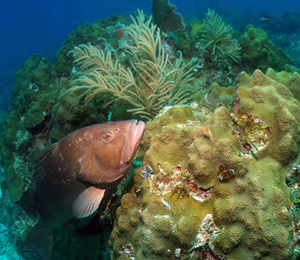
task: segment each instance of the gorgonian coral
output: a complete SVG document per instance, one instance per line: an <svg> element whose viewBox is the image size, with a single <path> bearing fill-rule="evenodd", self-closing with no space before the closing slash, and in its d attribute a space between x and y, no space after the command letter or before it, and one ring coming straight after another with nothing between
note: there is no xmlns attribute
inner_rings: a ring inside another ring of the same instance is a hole
<svg viewBox="0 0 300 260"><path fill-rule="evenodd" d="M225 24L219 15L213 10L209 10L204 21L202 29L202 33L200 34L203 53L203 56L208 59L212 66L216 67L227 66L234 62L239 62L241 55L241 48L238 42L233 38L232 34L232 30L231 26Z"/></svg>
<svg viewBox="0 0 300 260"><path fill-rule="evenodd" d="M87 103L96 97L102 99L107 94L114 98L106 102L106 106L119 101L127 104L129 108L127 111L136 114L142 118L147 119L151 119L166 105L174 105L187 102L190 98L190 91L191 71L194 67L189 64L184 64L182 56L179 57L174 64L170 62L161 45L161 36L160 31L156 26L151 23L151 17L147 22L143 13L141 11L135 20L132 16L133 24L126 29L130 39L124 48L131 66L127 67L119 61L118 56L114 59L109 51L106 53L94 46L88 45L80 45L72 50L75 63L83 73L78 79L74 81L75 86L68 91L86 90L83 94Z"/></svg>

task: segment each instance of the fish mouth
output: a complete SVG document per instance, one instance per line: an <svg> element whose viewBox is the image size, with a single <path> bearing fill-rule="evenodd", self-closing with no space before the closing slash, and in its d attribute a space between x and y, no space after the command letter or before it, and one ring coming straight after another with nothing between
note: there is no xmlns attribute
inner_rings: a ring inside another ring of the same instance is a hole
<svg viewBox="0 0 300 260"><path fill-rule="evenodd" d="M136 122L134 134L133 139L134 139L133 142L136 143L136 149L139 144L142 138L144 131L145 127L145 123L142 121L137 121L136 119Z"/></svg>
<svg viewBox="0 0 300 260"><path fill-rule="evenodd" d="M132 121L131 125L130 123L127 139L128 137L128 146L124 147L124 149L122 153L122 162L126 164L132 163L131 162L135 155L138 147L141 141L144 131L145 127L145 123L143 121L133 120Z"/></svg>

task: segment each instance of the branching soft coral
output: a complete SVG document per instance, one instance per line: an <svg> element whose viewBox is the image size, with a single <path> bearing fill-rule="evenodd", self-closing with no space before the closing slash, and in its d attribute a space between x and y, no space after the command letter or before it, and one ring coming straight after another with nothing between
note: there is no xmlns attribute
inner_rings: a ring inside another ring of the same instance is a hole
<svg viewBox="0 0 300 260"><path fill-rule="evenodd" d="M201 36L202 38L201 42L203 46L203 55L208 58L211 63L214 67L223 66L229 66L233 62L239 62L241 55L241 48L239 44L232 36L232 28L228 25L227 25L222 21L221 17L216 14L214 10L208 10L206 17L203 24Z"/></svg>
<svg viewBox="0 0 300 260"><path fill-rule="evenodd" d="M145 119L151 119L166 105L172 105L186 103L190 98L190 91L191 71L193 67L189 63L185 65L181 56L175 64L171 64L164 52L161 45L161 39L160 30L155 27L151 22L151 17L147 22L143 13L141 11L135 20L132 16L133 24L126 29L132 40L131 44L124 47L131 63L129 68L125 68L125 66L118 62L118 57L113 60L111 52L106 53L94 46L88 45L80 45L72 50L75 63L83 73L81 77L74 81L75 86L68 91L86 90L80 97L85 97L85 101L88 102L97 97L103 98L107 93L115 97L106 103L105 107L115 102L121 101L126 102L129 106L128 112L132 112Z"/></svg>

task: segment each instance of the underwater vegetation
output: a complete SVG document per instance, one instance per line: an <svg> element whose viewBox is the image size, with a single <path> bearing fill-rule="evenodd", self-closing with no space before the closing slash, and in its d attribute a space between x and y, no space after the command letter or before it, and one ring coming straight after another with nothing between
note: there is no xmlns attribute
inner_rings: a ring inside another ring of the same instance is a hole
<svg viewBox="0 0 300 260"><path fill-rule="evenodd" d="M237 40L233 39L232 34L233 29L222 21L221 17L216 14L214 10L208 10L208 12L201 28L200 41L203 51L203 56L208 59L213 67L220 66L228 67L232 62L238 63L241 57L241 47Z"/></svg>
<svg viewBox="0 0 300 260"><path fill-rule="evenodd" d="M300 106L300 80L299 71L286 54L275 46L264 31L249 24L242 32L236 32L213 10L209 10L203 20L194 19L183 23L182 17L168 1L153 1L153 17L148 17L141 11L135 12L129 17L115 15L92 24L84 23L69 35L56 56L56 63L52 64L37 55L32 56L21 67L17 74L10 112L6 117L1 137L1 196L6 200L6 226L0 229L13 234L13 239L19 244L24 240L30 230L36 223L28 218L17 204L25 190L29 187L37 160L47 147L73 131L92 124L129 119L142 119L147 122L144 136L130 175L118 190L107 210L102 215L80 222L72 221L54 230L53 259L196 259L296 259L300 254L298 235L300 207L299 192L299 162ZM166 24L170 14L179 24Z"/></svg>
<svg viewBox="0 0 300 260"><path fill-rule="evenodd" d="M144 15L141 11L136 20L133 18L133 24L127 28L129 36L133 41L123 45L130 67L126 67L120 63L119 59L113 60L111 52L105 53L95 47L86 45L80 45L73 50L74 62L84 74L74 81L75 86L66 92L66 96L70 91L87 90L81 95L85 97L85 102L88 102L98 96L112 96L111 100L104 105L104 108L112 103L119 102L127 103L129 108L127 111L138 115L142 118L151 119L166 105L174 105L184 103L190 100L190 91L191 71L193 68L190 63L185 64L182 57L176 60L175 64L170 63L162 48L160 30L156 30L156 26L152 24L150 18L147 22Z"/></svg>

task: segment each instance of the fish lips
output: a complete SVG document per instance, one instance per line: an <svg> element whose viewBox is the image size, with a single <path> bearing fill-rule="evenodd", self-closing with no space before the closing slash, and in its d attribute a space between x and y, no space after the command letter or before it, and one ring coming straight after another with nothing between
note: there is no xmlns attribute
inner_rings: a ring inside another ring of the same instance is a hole
<svg viewBox="0 0 300 260"><path fill-rule="evenodd" d="M123 148L121 158L122 163L126 164L130 164L134 157L136 153L138 147L141 141L144 131L145 127L145 123L142 121L132 120L132 122L130 125L127 138L129 139L124 143L128 143Z"/></svg>

